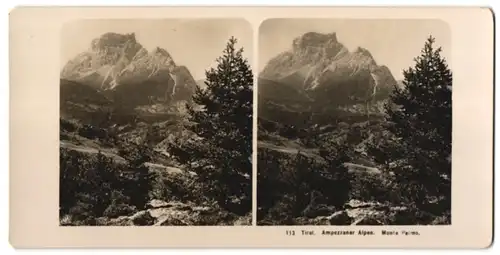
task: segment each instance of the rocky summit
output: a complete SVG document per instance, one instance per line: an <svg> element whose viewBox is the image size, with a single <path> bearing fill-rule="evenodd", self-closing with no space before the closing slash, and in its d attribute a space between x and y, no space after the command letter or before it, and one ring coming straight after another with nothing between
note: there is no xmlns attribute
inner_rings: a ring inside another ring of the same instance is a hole
<svg viewBox="0 0 500 255"><path fill-rule="evenodd" d="M191 96L197 84L186 67L177 65L170 54L164 49L157 47L153 51L148 51L137 41L134 33L128 34L106 33L91 41L89 48L72 59L64 66L61 72L61 79L80 83L101 91L123 91L118 98L123 98L125 94L132 93L141 86L141 93L148 97L154 96L158 99L172 101L185 100Z"/></svg>
<svg viewBox="0 0 500 255"><path fill-rule="evenodd" d="M337 93L341 90L347 90L348 96L362 100L370 99L376 95L385 96L392 87L397 84L389 69L385 66L377 64L370 52L366 49L358 47L355 51L350 52L342 43L338 41L336 33L325 34L314 32L308 32L294 39L289 50L283 52L271 59L264 68L260 75L263 79L276 81L303 90L323 92L333 90Z"/></svg>

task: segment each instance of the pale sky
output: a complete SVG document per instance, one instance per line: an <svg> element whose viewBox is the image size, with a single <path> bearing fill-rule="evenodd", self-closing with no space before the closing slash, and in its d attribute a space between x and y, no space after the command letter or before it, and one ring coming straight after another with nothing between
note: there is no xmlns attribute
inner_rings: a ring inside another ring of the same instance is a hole
<svg viewBox="0 0 500 255"><path fill-rule="evenodd" d="M445 57L450 68L452 67L451 58L451 33L447 24L439 20L389 20L384 20L314 19L271 19L263 22L259 31L259 57L258 68L260 72L269 60L280 53L291 48L293 39L307 32L329 33L336 32L338 41L351 51L359 46L365 48L371 53L378 65L386 65L397 80L403 79L402 70L414 65L413 58L419 55L429 35L436 37L435 47L441 46L443 50L441 54Z"/></svg>
<svg viewBox="0 0 500 255"><path fill-rule="evenodd" d="M216 65L215 61L217 57L221 55L229 38L234 35L238 40L237 48L243 47L245 56L252 65L253 49L253 30L249 23L242 19L156 19L147 20L140 19L136 20L82 20L66 24L63 28L62 34L61 61L61 68L72 58L88 49L92 40L99 37L103 34L109 32L122 33L135 33L137 42L149 51L156 47L161 47L168 51L177 65L185 65L196 80L205 78L205 70Z"/></svg>

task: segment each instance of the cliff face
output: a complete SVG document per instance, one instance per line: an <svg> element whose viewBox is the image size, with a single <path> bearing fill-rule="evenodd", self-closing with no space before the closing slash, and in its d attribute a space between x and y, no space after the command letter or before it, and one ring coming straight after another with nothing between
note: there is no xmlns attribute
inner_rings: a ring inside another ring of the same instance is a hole
<svg viewBox="0 0 500 255"><path fill-rule="evenodd" d="M87 51L81 53L67 63L61 72L61 79L77 82L94 88L101 91L118 91L123 90L127 93L138 93L146 97L155 97L162 100L172 101L185 100L189 98L193 92L196 84L188 69L183 66L176 65L170 54L164 49L158 47L149 52L137 41L134 34L128 34L106 33L92 41ZM120 98L124 100L123 93L118 93Z"/></svg>
<svg viewBox="0 0 500 255"><path fill-rule="evenodd" d="M361 100L366 100L377 94L378 95L385 94L397 83L387 67L378 65L368 50L363 48L357 48L355 51L351 52L342 44L338 41L335 33L326 34L322 34L314 32L309 32L293 40L291 49L280 54L270 60L261 73L262 78L269 80L277 81L314 94L313 90L323 93L331 90L344 91L346 97L357 98Z"/></svg>

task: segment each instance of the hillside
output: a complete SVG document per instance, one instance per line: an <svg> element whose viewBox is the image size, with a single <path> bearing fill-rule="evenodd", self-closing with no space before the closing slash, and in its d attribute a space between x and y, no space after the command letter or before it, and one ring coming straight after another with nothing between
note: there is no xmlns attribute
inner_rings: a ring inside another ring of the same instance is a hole
<svg viewBox="0 0 500 255"><path fill-rule="evenodd" d="M158 47L149 52L137 41L134 34L106 33L91 41L88 50L77 55L62 68L60 83L60 185L60 220L62 225L189 225L250 224L248 217L237 216L200 197L200 184L195 173L185 170L186 166L172 158L168 151L169 146L183 143L197 137L185 127L191 124L186 121L186 105L192 103L192 96L197 85L186 66L178 66L166 50Z"/></svg>

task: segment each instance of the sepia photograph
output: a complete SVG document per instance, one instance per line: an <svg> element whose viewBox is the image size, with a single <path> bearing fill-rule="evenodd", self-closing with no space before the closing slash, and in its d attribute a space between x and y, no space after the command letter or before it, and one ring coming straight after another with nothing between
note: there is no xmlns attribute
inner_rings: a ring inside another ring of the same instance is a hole
<svg viewBox="0 0 500 255"><path fill-rule="evenodd" d="M494 16L491 9L476 7L422 7L204 6L28 7L17 7L9 13L9 244L17 249L52 248L176 249L197 248L377 249L488 248L493 241L494 113Z"/></svg>
<svg viewBox="0 0 500 255"><path fill-rule="evenodd" d="M263 22L259 31L258 124L257 225L451 225L452 72L451 65L451 37L448 25L444 21L429 19L271 19Z"/></svg>
<svg viewBox="0 0 500 255"><path fill-rule="evenodd" d="M64 24L61 37L60 106L59 218L61 226L161 226L252 225L252 154L253 72L251 68L253 29L244 19L119 19L89 20L83 19Z"/></svg>

